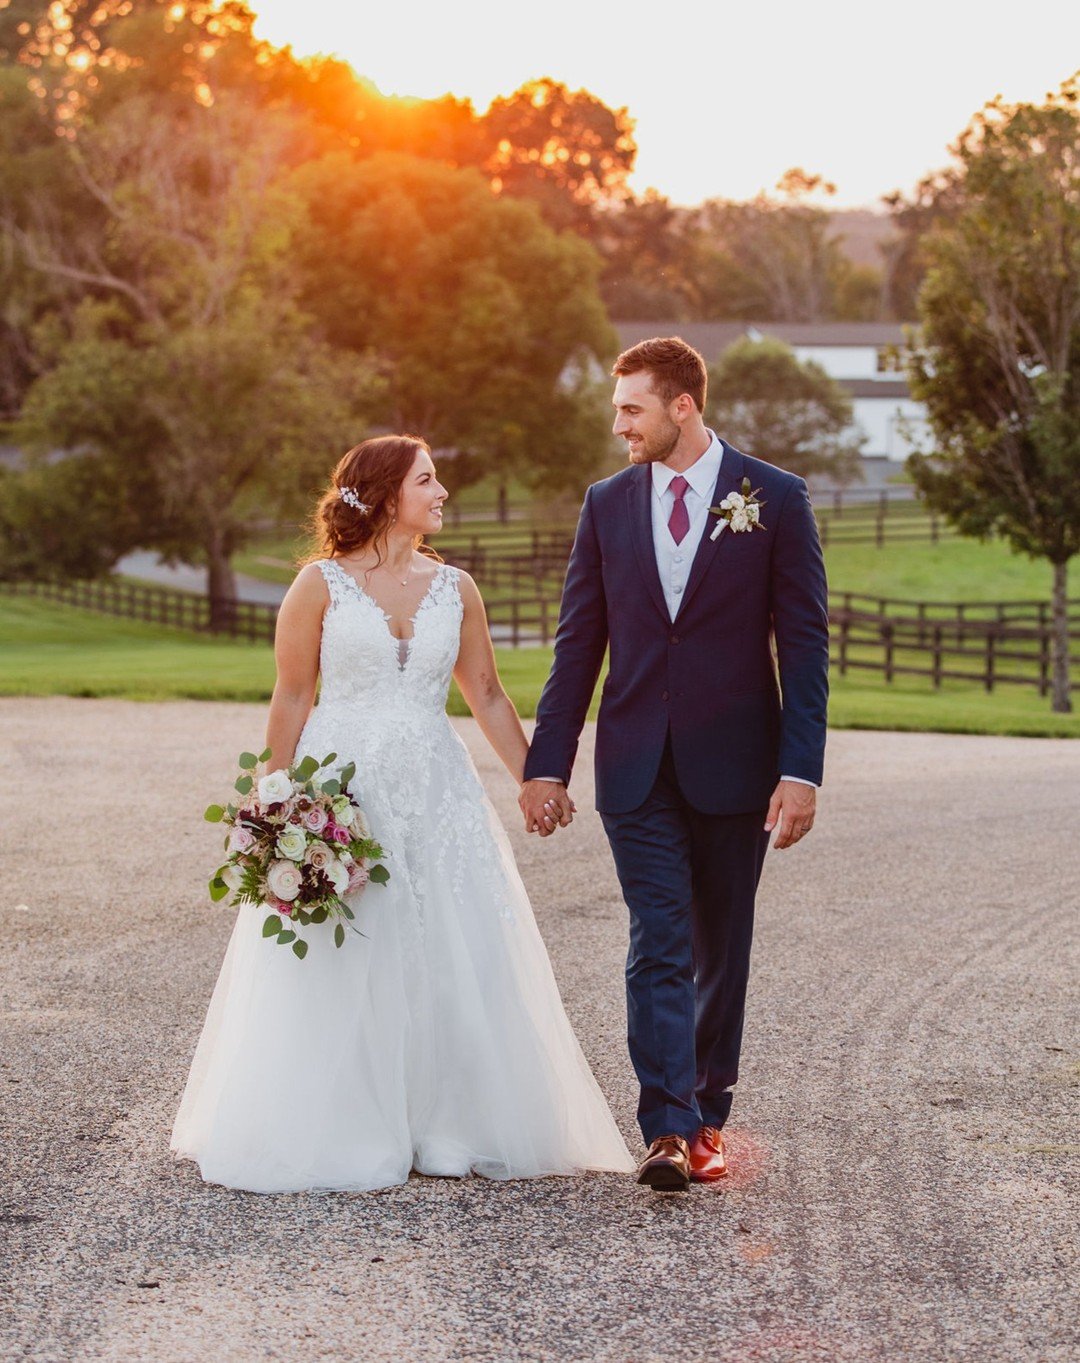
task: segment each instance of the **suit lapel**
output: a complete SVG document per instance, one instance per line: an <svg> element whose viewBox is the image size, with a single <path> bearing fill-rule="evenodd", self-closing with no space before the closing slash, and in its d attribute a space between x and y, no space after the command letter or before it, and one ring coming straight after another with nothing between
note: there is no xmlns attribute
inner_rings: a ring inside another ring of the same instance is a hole
<svg viewBox="0 0 1080 1363"><path fill-rule="evenodd" d="M627 489L627 502L632 540L640 569L651 598L666 624L670 624L670 618L664 598L660 580L653 537L651 500L653 494L651 469L649 465L641 465L635 471Z"/></svg>
<svg viewBox="0 0 1080 1363"><path fill-rule="evenodd" d="M675 618L678 620L702 581L722 543L731 536L730 530L723 531L715 541L710 537L717 524L717 517L709 516L695 555L690 574ZM744 463L742 454L723 440L723 455L719 474L709 506L716 506L728 493L739 489L744 473Z"/></svg>

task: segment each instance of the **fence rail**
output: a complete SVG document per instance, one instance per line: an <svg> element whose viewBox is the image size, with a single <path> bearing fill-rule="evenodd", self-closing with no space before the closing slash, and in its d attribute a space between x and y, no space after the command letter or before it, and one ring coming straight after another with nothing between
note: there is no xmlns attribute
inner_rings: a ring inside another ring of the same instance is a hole
<svg viewBox="0 0 1080 1363"><path fill-rule="evenodd" d="M1008 616L1009 607L1048 607L1046 603L952 603L953 615L930 613L938 603L882 602L876 599L874 604L894 608L899 605L921 607L921 612L908 615L861 609L848 604L830 603L831 659L842 677L852 669L879 672L889 684L899 676L927 677L936 690L947 680L978 682L988 692L1001 685L1036 686L1041 697L1050 693L1052 662L1052 631L1033 614ZM1080 603L1070 604L1068 639L1080 641ZM1071 651L1070 664L1080 663L1080 651ZM983 618L972 618L972 613L981 609L989 613Z"/></svg>
<svg viewBox="0 0 1080 1363"><path fill-rule="evenodd" d="M882 673L887 683L902 675L928 677L936 689L949 680L980 682L988 692L1000 685L1034 685L1044 697L1050 690L1052 662L1051 606L1047 601L975 602L925 602L840 592L830 600L831 656L840 676L857 669ZM9 595L26 595L163 626L265 643L273 641L277 610L274 605L216 600L190 593L113 578L84 582L4 582L0 588ZM509 647L545 646L554 639L559 609L559 594L536 593L488 602L487 613L494 642ZM1067 605L1068 638L1080 642L1080 600ZM1071 649L1071 666L1080 665L1080 649Z"/></svg>

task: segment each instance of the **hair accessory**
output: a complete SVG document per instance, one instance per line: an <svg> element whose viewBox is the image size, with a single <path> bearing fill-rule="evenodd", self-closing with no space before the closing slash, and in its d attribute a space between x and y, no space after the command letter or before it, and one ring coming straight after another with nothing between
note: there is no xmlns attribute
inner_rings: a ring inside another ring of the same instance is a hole
<svg viewBox="0 0 1080 1363"><path fill-rule="evenodd" d="M370 512L371 507L361 501L355 489L347 486L341 486L338 490L340 499L355 510L362 513Z"/></svg>

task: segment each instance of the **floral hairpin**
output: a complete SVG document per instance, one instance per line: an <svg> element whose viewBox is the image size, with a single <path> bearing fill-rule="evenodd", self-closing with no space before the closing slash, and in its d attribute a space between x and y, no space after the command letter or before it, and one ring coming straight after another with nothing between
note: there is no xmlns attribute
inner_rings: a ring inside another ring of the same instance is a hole
<svg viewBox="0 0 1080 1363"><path fill-rule="evenodd" d="M338 490L340 499L355 510L361 513L365 513L370 512L371 507L361 501L355 489L347 486L341 486Z"/></svg>

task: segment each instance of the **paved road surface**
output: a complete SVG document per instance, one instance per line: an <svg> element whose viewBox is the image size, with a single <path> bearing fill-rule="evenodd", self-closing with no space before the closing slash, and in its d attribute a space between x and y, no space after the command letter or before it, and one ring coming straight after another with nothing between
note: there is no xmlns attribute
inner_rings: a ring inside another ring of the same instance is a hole
<svg viewBox="0 0 1080 1363"><path fill-rule="evenodd" d="M610 1363L1007 1360L1053 1363L1076 1357L1075 1299L1078 1052L1075 1005L1080 745L1053 741L850 733L834 734L821 820L805 847L769 857L762 891L744 1070L730 1130L734 1172L725 1187L659 1197L616 1175L505 1184L421 1179L382 1194L257 1197L206 1186L166 1151L167 1134L230 923L202 897L218 834L199 820L242 746L259 746L259 707L64 700L0 700L3 968L0 1357L67 1360L604 1360ZM514 839L570 1013L620 1123L636 1148L620 979L624 915L598 821L590 812L546 845L517 832L512 791L468 721L460 726Z"/></svg>

